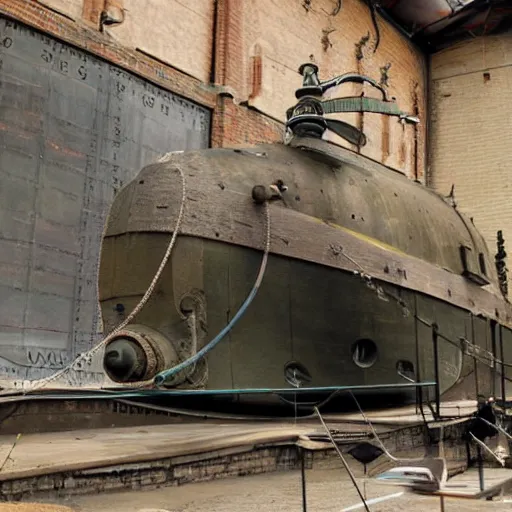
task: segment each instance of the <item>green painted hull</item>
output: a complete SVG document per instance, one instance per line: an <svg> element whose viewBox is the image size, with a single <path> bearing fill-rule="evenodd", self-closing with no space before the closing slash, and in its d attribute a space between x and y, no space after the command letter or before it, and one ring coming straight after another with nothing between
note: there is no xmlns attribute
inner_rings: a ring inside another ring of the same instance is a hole
<svg viewBox="0 0 512 512"><path fill-rule="evenodd" d="M232 389L289 387L284 373L289 363L299 363L310 373L309 387L406 384L408 375L417 381L439 381L439 395L445 399L471 399L480 394L502 396L504 389L498 359L512 362L512 332L489 315L476 315L466 303L485 309L495 302L507 311L508 306L500 297L466 281L460 274L459 245L453 234L466 229L463 238L474 237L474 228L467 228L456 213L431 192L423 199L421 187L398 178L400 194L415 186L416 202L422 205L432 201L432 212L455 217L426 219L421 211L417 220L394 213L383 219L383 212L392 211L381 196L374 206L383 210L369 215L360 238L324 224L317 227L306 214L285 226L290 209L271 210L272 247L266 272L257 296L236 326L203 360L170 386L181 388ZM233 211L234 220L228 227L219 220L230 206L217 202L217 216L201 218L200 205L194 210L195 199L187 205L189 218L151 297L134 322L160 333L173 346L175 363L194 354L224 328L243 303L255 281L262 260L263 214L250 204L250 186L266 181L260 176L231 174L224 168L222 177L186 157L180 164L191 176L204 172L205 202L214 203L216 197L206 197L230 187L230 180L246 191L247 219ZM170 183L171 165L158 164L144 170L116 201L104 241L100 277L100 293L105 332L115 328L141 299L153 277L170 240L180 196L175 173ZM411 259L404 250L411 224L446 231L446 237L422 242ZM331 260L313 261L312 253L300 258L301 247L323 244L332 233L341 246L329 245ZM366 268L374 268L371 280L354 271L342 256L358 253ZM385 392L405 402L417 400L417 390ZM280 159L271 173L291 183L286 164ZM364 180L379 179L379 175L352 165L350 172ZM283 241L287 226L295 227L303 222L302 234ZM436 400L434 387L422 390L421 400ZM269 397L238 397L250 403L265 403ZM371 340L371 349L354 350L360 340ZM476 249L485 252L485 261L492 261L480 237ZM246 236L235 223L247 225L252 234ZM382 191L396 178L385 175ZM442 297L428 292L436 287L444 290ZM354 184L341 179L352 196ZM371 389L367 392L379 402L379 393ZM476 358L468 352L468 348L485 355ZM143 187L154 187L155 193L140 191ZM187 197L200 197L196 187ZM441 269L443 262L454 267L449 271ZM434 325L439 333L436 344L433 339ZM164 196L169 198L169 207L161 205ZM380 242L394 246L395 250L379 246ZM424 263L417 252L425 249ZM436 276L446 276L446 284ZM188 313L194 309L193 323ZM404 211L411 211L411 200ZM329 191L331 203L335 192ZM312 205L317 212L322 205ZM496 282L491 272L491 286ZM371 212L372 205L362 207Z"/></svg>

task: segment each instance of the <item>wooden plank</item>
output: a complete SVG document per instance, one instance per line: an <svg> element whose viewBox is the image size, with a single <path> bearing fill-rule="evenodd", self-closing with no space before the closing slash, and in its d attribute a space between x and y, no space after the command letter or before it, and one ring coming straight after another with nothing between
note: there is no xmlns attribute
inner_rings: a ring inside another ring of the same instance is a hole
<svg viewBox="0 0 512 512"><path fill-rule="evenodd" d="M481 499L486 497L495 496L512 483L512 470L503 468L484 468L484 490L480 491L478 469L471 469L450 479L441 489L433 494L447 497L471 499Z"/></svg>

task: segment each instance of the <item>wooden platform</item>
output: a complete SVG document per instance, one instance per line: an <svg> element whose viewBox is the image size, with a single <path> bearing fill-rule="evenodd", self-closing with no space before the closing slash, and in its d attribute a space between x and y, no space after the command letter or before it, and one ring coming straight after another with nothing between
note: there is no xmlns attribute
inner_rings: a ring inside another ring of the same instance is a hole
<svg viewBox="0 0 512 512"><path fill-rule="evenodd" d="M208 452L217 452L238 447L250 448L260 445L271 445L275 443L295 443L300 437L312 431L312 427L289 424L244 423L239 424L203 423L194 424L118 428L24 435L16 443L16 436L0 439L0 457L4 462L0 474L0 481L24 478L47 474L126 464L130 464Z"/></svg>
<svg viewBox="0 0 512 512"><path fill-rule="evenodd" d="M309 468L314 461L335 455L317 418L310 418L297 421L199 420L187 423L79 430L33 434L0 436L0 494L10 499L20 499L28 496L95 493L105 491L180 484L221 478L300 468L302 453ZM431 447L425 446L425 424L412 407L368 414L386 447L392 453L404 456L435 456ZM324 417L337 442L344 444L346 450L362 441L371 441L370 431L360 414L330 415ZM464 419L430 425L444 428L443 433L450 439L461 438ZM450 456L460 464L465 464L465 451L452 444Z"/></svg>
<svg viewBox="0 0 512 512"><path fill-rule="evenodd" d="M484 468L484 491L480 490L478 469L472 468L461 474L457 475L452 478L435 494L441 496L456 498L476 499L489 498L509 492L512 488L512 469L502 468Z"/></svg>

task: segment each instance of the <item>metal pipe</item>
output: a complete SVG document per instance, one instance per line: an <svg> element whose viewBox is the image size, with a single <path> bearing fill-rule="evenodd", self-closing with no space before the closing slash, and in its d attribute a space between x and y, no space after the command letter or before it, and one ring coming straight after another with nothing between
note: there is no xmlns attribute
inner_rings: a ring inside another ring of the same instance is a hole
<svg viewBox="0 0 512 512"><path fill-rule="evenodd" d="M38 399L42 400L49 399L95 399L102 398L106 399L117 398L169 396L194 396L268 394L304 394L311 393L355 391L366 390L403 389L419 387L434 387L436 383L431 381L416 383L379 384L371 385L339 386L292 388L262 388L218 389L171 389L167 390L162 389L119 390L111 389L91 390L62 392L30 393L0 394L0 403Z"/></svg>
<svg viewBox="0 0 512 512"><path fill-rule="evenodd" d="M501 323L499 326L499 340L500 348L501 370L501 387L502 401L504 405L506 401L506 395L505 372L505 364L503 336L503 329Z"/></svg>
<svg viewBox="0 0 512 512"><path fill-rule="evenodd" d="M492 320L489 322L491 334L491 344L492 356L493 358L491 364L490 362L491 368L492 381L491 390L492 396L496 396L497 392L496 387L496 379L498 374L497 363L498 358L499 360L496 334L497 328L497 324L495 320Z"/></svg>
<svg viewBox="0 0 512 512"><path fill-rule="evenodd" d="M477 399L480 396L479 391L480 386L479 385L479 370L476 356L473 350L472 357L474 365L475 385L475 391ZM472 342L475 347L477 346L475 331L475 321L473 315L474 314L470 314L471 322L471 330Z"/></svg>
<svg viewBox="0 0 512 512"><path fill-rule="evenodd" d="M479 444L476 445L477 453L478 469L479 479L480 491L484 491L484 479L483 460L481 448Z"/></svg>
<svg viewBox="0 0 512 512"><path fill-rule="evenodd" d="M434 323L432 326L432 336L434 355L435 377L435 383L436 381L435 390L436 415L438 419L440 415L440 376L439 365L438 342L438 326Z"/></svg>
<svg viewBox="0 0 512 512"><path fill-rule="evenodd" d="M301 467L302 489L302 506L303 512L307 512L307 506L306 487L305 466L305 451L303 448L299 448L301 456Z"/></svg>
<svg viewBox="0 0 512 512"><path fill-rule="evenodd" d="M337 445L329 429L325 423L317 407L314 408L314 409L318 417L332 444L339 456L342 462L350 477L353 484L356 489L359 496L365 508L366 512L371 512L364 497L361 492L353 474L348 465L341 451Z"/></svg>

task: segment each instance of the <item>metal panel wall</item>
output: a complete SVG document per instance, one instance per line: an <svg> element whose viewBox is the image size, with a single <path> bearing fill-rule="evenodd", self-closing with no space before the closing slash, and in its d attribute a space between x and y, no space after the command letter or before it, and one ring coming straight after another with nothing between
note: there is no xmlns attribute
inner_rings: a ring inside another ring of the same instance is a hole
<svg viewBox="0 0 512 512"><path fill-rule="evenodd" d="M106 213L115 193L145 165L167 151L207 147L209 142L210 111L152 85L112 65L14 22L0 19L0 371L0 377L35 378L45 375L64 365L78 353L89 349L101 336L97 304L97 269L101 235Z"/></svg>

